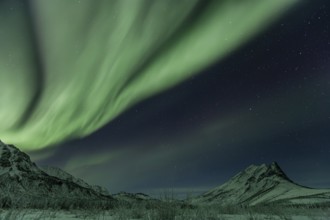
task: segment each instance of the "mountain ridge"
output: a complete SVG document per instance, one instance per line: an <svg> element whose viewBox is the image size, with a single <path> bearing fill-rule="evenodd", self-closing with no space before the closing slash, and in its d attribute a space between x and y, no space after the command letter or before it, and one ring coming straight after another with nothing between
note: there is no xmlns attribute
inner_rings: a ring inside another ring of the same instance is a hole
<svg viewBox="0 0 330 220"><path fill-rule="evenodd" d="M62 179L66 180L71 181L81 186L86 188L90 188L103 195L109 196L110 195L107 189L101 186L97 185L91 185L87 183L83 180L74 176L69 173L65 171L60 168L51 166L43 166L39 168L49 175L52 176Z"/></svg>
<svg viewBox="0 0 330 220"><path fill-rule="evenodd" d="M91 186L83 180L75 177L59 168L55 167L47 167L39 168L35 163L31 161L30 157L13 145L7 145L0 141L0 208L7 207L52 208L65 207L78 207L78 208L90 206L99 207L109 207L118 202L125 204L133 204L137 202L153 202L160 201L142 193L127 193L123 192L112 195L105 189L99 186ZM269 164L251 165L231 178L226 182L219 186L214 188L203 194L186 201L192 204L216 204L224 206L237 205L247 206L276 204L287 205L314 204L330 203L330 189L315 189L305 186L301 186L290 179L276 162Z"/></svg>
<svg viewBox="0 0 330 220"><path fill-rule="evenodd" d="M274 162L269 165L264 164L258 165L251 165L244 170L235 175L223 184L210 190L207 192L193 199L191 203L213 203L223 205L251 205L275 203L295 204L312 202L315 203L330 202L330 189L315 189L297 184L289 178L276 162Z"/></svg>
<svg viewBox="0 0 330 220"><path fill-rule="evenodd" d="M72 180L49 175L32 162L29 156L13 145L7 145L0 141L0 203L2 207L39 207L41 206L47 208L61 206L71 206L76 207L100 204L109 204L116 201L112 196L102 194L88 185L85 187L76 183Z"/></svg>

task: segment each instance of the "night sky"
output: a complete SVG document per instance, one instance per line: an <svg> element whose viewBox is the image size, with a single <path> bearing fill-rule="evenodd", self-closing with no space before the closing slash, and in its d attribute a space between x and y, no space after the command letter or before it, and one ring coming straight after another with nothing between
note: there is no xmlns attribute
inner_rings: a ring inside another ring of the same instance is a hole
<svg viewBox="0 0 330 220"><path fill-rule="evenodd" d="M23 101L11 105L9 93L2 94L0 118L6 126L0 125L0 138L8 142L17 144L24 151L39 165L57 166L90 183L107 187L112 194L120 191L148 193L154 195L166 189L170 189L179 194L203 192L221 184L241 170L252 164L270 163L276 161L291 179L302 185L320 188L330 188L330 6L329 0L298 1L289 6L281 1L264 3L268 13L246 10L245 18L250 13L259 14L253 21L254 27L237 12L238 5L226 6L210 2L193 4L181 2L179 6L167 5L176 19L182 17L184 27L180 26L181 33L165 39L160 48L147 54L144 60L134 58L146 53L144 49L130 57L132 47L137 44L156 46L160 36L150 39L145 36L129 43L108 58L116 55L130 58L117 73L109 73L108 65L98 69L100 55L81 58L73 68L68 64L73 56L60 53L64 61L56 60L56 47L47 46L47 42L57 32L45 28L45 54L36 51L28 48L26 53L34 52L33 58L37 64L33 71L51 73L42 75L38 82L30 85L35 89L24 111L15 113L14 107L25 105ZM248 37L231 41L229 49L221 49L227 39L216 38L212 31L223 18L219 15L209 19L204 13L212 3L216 14L226 12L245 26L250 26L246 30L231 26L224 28L233 39L242 32L251 32ZM189 42L189 27L197 27L204 34L194 35L192 42L203 42L200 47L184 48L178 39L183 38ZM174 26L163 24L159 36L178 31ZM5 91L6 69L2 68L0 84ZM160 77L153 72L147 77L149 69L155 71L158 67L168 78ZM127 12L134 6L123 5L123 16L135 17ZM170 64L161 62L167 53L176 61ZM256 22L274 11L279 10L266 22ZM244 6L254 8L262 1L248 1ZM18 1L14 6L25 10L29 5ZM125 81L117 80L126 71L132 71ZM162 14L150 13L151 18L157 16L158 22L163 21ZM131 94L133 98L123 104L121 93L125 97ZM84 39L96 38L103 33L85 35ZM1 1L3 11L9 7L7 1ZM10 119L16 119L18 115L23 115L9 126ZM78 88L78 80L84 80L77 91L71 88ZM199 16L208 21L198 24ZM38 47L38 40L27 47ZM113 28L120 27L127 23L114 24ZM0 35L0 41L3 46L6 39ZM106 49L96 47L95 54ZM214 47L221 52L208 53ZM56 102L63 104L56 112ZM158 27L156 22L145 29ZM86 60L92 64L92 69L87 68ZM77 74L69 73L64 70L76 70ZM125 70L132 60L136 63ZM27 64L19 64L24 71ZM59 19L62 25L65 14ZM35 13L23 15L36 17ZM39 6L46 12L47 6ZM109 81L104 75L111 74ZM169 53L166 47L174 48ZM82 104L83 97L89 100ZM125 86L111 86L118 83ZM210 24L210 29L202 29ZM174 21L168 18L165 23ZM120 95L112 97L113 92ZM49 53L50 61L45 58ZM94 84L93 77L99 82ZM53 82L47 86L47 80ZM179 69L180 65L188 68ZM88 22L83 25L94 25ZM52 83L57 80L62 83Z"/></svg>

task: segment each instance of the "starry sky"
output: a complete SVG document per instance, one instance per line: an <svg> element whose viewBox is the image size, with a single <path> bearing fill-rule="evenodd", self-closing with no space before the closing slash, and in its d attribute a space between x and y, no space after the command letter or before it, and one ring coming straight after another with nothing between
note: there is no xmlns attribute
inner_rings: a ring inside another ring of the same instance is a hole
<svg viewBox="0 0 330 220"><path fill-rule="evenodd" d="M173 189L177 194L198 193L219 185L249 165L277 161L289 177L300 184L312 187L330 187L330 135L330 8L327 0L303 1L260 1L256 0L236 1L175 1L175 8L173 2L156 1L152 5L147 1L138 1L133 5L127 1L97 1L90 10L93 1L46 1L37 0L26 3L19 1L0 1L0 43L0 85L3 92L0 96L0 138L9 143L13 143L29 154L38 165L57 166L92 184L106 186L112 194L121 191L148 193L154 195L165 189Z"/></svg>

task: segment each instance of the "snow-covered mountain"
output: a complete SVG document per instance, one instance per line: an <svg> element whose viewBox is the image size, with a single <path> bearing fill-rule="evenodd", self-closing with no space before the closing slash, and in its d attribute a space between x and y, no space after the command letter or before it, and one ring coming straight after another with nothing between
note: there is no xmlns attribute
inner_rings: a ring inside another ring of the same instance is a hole
<svg viewBox="0 0 330 220"><path fill-rule="evenodd" d="M99 191L94 189L82 181L80 182L75 178L63 171L57 173L61 173L61 175L50 175L39 168L31 161L29 156L21 151L13 145L7 145L0 141L0 205L5 206L28 206L37 203L48 203L44 201L49 201L53 204L56 199L57 204L62 204L62 202L70 203L79 202L82 206L82 201L95 202L102 202L102 204L111 201L116 201L113 197L104 194Z"/></svg>
<svg viewBox="0 0 330 220"><path fill-rule="evenodd" d="M57 177L57 178L73 182L85 188L89 188L103 195L107 195L106 196L110 195L107 189L101 186L95 185L90 185L83 180L72 175L61 169L57 167L48 166L44 166L40 168L49 175L52 176Z"/></svg>
<svg viewBox="0 0 330 220"><path fill-rule="evenodd" d="M215 188L200 196L199 196L192 200L193 203L202 203L226 205L250 205L274 203L287 204L305 204L330 203L330 189L314 189L301 186L290 180L282 170L277 163L273 162L272 164L268 165L263 164L259 166L252 165L243 171L234 176L227 182L220 186Z"/></svg>
<svg viewBox="0 0 330 220"><path fill-rule="evenodd" d="M132 203L144 201L157 201L157 200L145 194L141 193L135 193L119 192L121 193L114 194L113 197L120 201L125 201L129 203Z"/></svg>

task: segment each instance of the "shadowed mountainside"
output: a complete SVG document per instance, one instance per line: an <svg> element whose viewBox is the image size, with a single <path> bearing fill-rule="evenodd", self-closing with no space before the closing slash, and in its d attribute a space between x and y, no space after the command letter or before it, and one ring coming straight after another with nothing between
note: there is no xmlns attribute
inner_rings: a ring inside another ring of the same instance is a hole
<svg viewBox="0 0 330 220"><path fill-rule="evenodd" d="M46 208L56 206L64 206L68 205L73 207L88 206L93 203L98 204L104 204L114 202L114 198L99 191L88 185L79 184L75 179L65 178L61 178L60 176L50 175L38 167L31 161L29 156L21 151L13 145L7 145L0 141L0 203L2 207L38 207L43 206Z"/></svg>
<svg viewBox="0 0 330 220"><path fill-rule="evenodd" d="M198 204L218 204L227 206L228 205L251 205L277 203L284 205L293 204L297 205L302 204L309 204L330 203L330 189L314 189L298 185L291 180L286 175L276 162L271 163L273 164L267 165L263 164L259 166L252 165L247 168L233 177L228 181L220 186L213 189L200 196L193 199L191 203Z"/></svg>
<svg viewBox="0 0 330 220"><path fill-rule="evenodd" d="M114 195L109 195L107 190L99 186L92 186L80 179L75 177L59 168L53 167L38 168L36 164L31 161L29 156L21 151L13 145L7 145L0 141L0 207L14 207L19 208L23 207L36 208L109 208L119 204L123 205L146 204L159 204L161 201L140 193L135 194L122 192ZM212 205L214 204L222 206L241 205L246 206L275 204L280 205L309 205L330 204L330 189L314 189L298 185L289 179L277 163L273 162L272 164L268 165L263 164L259 166L252 165L247 168L233 177L226 183L188 201L176 201L181 205L190 203L193 205Z"/></svg>

